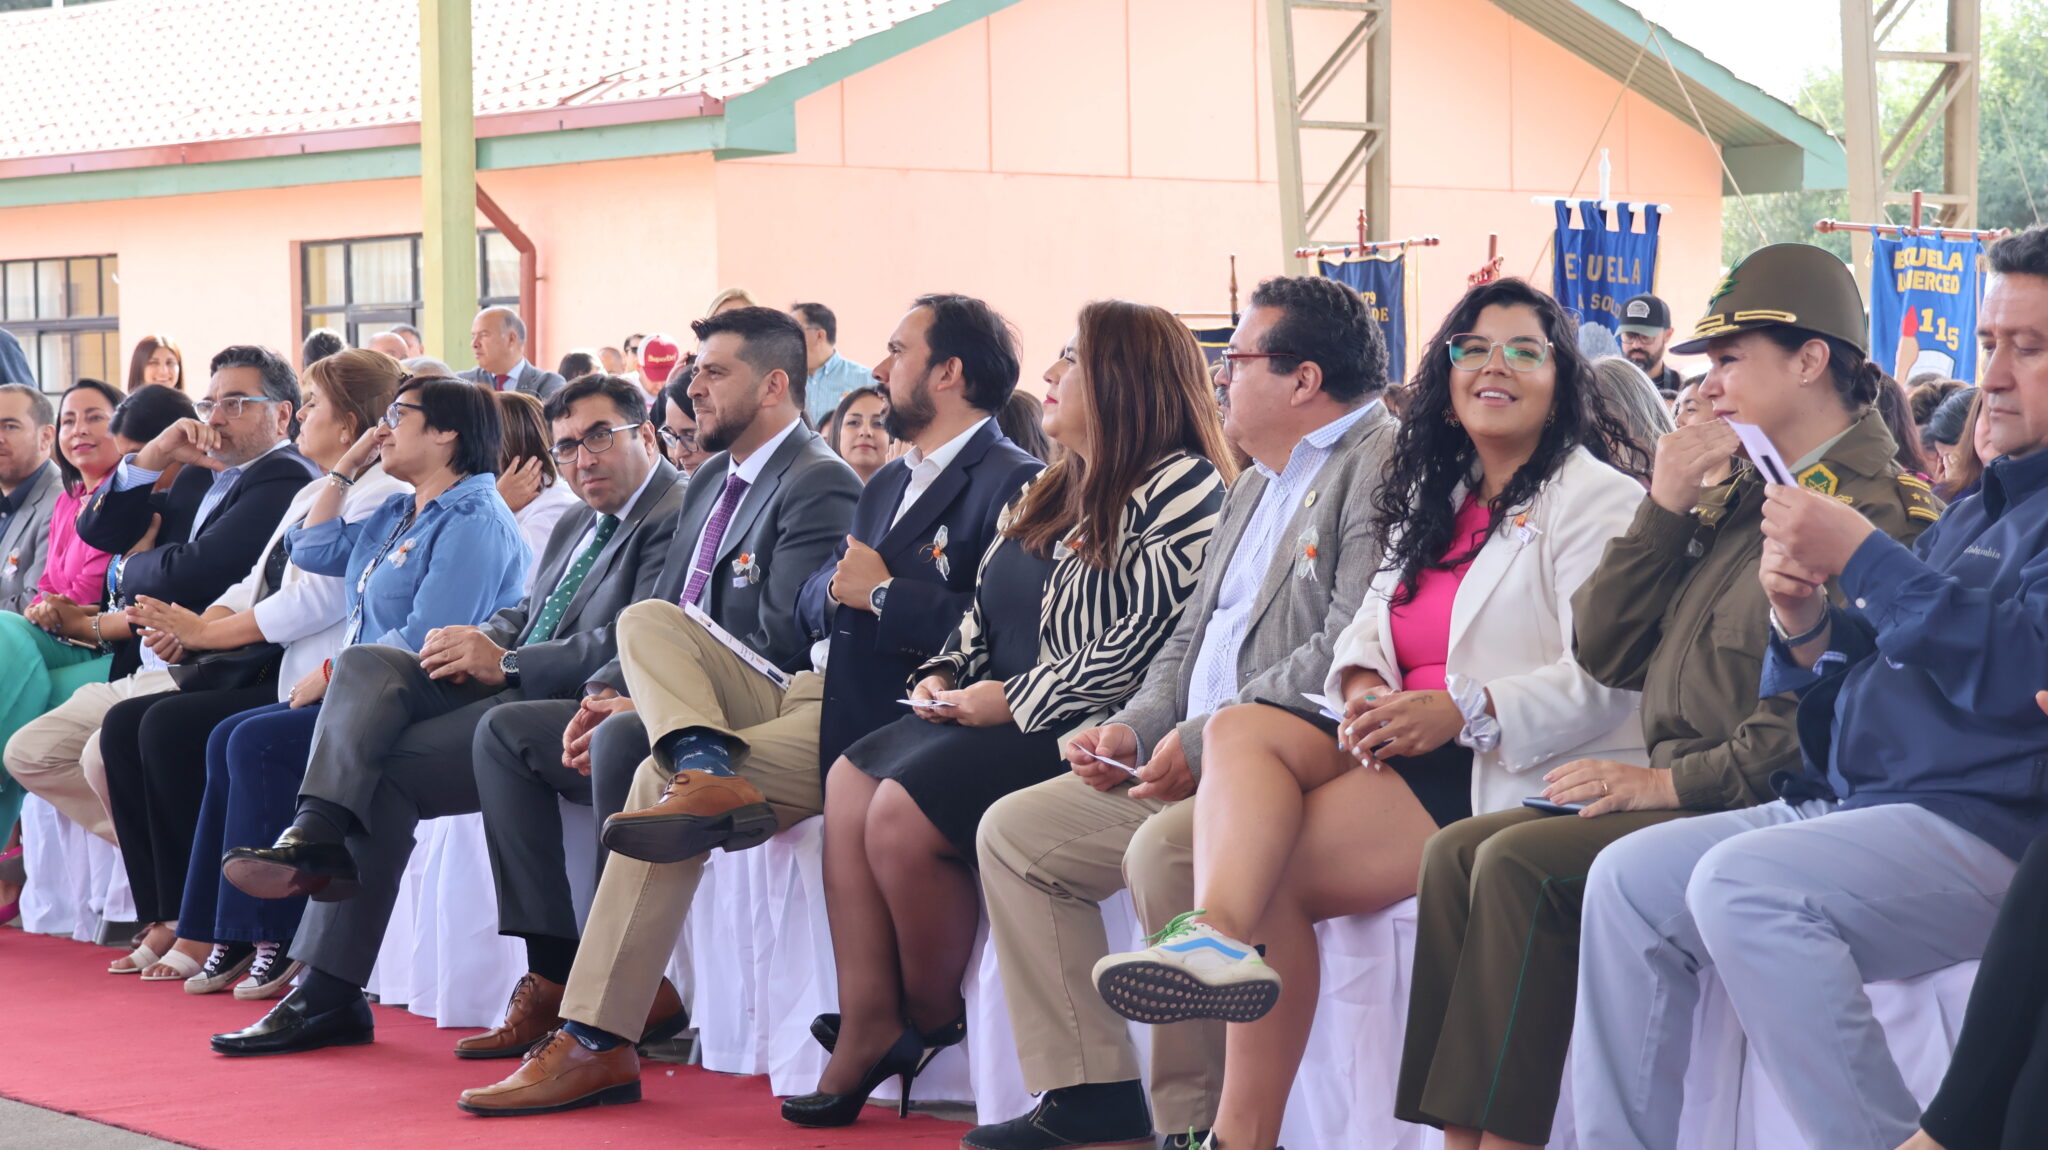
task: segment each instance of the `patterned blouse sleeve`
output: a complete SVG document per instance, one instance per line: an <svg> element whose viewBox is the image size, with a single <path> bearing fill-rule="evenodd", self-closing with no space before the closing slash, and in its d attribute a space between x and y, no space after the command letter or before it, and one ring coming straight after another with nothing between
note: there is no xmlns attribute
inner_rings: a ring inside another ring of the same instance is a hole
<svg viewBox="0 0 2048 1150"><path fill-rule="evenodd" d="M1211 462L1196 456L1180 456L1161 466L1131 498L1126 541L1119 550L1118 567L1097 579L1062 580L1056 570L1054 584L1069 588L1051 605L1056 617L1086 619L1088 634L1065 651L1048 642L1048 660L1005 682L1005 697L1019 727L1027 731L1051 730L1120 704L1136 690L1144 673L1171 632L1198 583L1207 543L1219 519L1227 487ZM1107 587L1107 595L1095 602L1075 601L1090 586ZM1069 556L1060 565L1079 565L1079 559Z"/></svg>

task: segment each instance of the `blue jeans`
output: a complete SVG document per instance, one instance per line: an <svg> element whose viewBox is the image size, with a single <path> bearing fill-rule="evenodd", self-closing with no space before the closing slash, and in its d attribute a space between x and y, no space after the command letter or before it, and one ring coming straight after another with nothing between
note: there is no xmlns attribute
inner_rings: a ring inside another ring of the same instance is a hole
<svg viewBox="0 0 2048 1150"><path fill-rule="evenodd" d="M203 942L287 942L295 936L306 900L302 897L277 900L251 898L221 878L221 856L233 846L268 846L293 820L319 708L317 704L294 710L281 703L235 714L217 725L207 741L207 781L178 921L180 937Z"/></svg>

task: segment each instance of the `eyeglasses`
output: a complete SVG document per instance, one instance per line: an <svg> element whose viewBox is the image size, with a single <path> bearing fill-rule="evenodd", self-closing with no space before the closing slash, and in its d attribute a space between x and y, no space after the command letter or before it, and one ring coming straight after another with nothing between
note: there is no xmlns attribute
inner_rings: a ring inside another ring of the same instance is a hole
<svg viewBox="0 0 2048 1150"><path fill-rule="evenodd" d="M1445 348L1453 368L1476 371L1482 369L1491 361L1495 348L1501 349L1504 366L1518 372L1536 371L1548 360L1552 347L1550 343L1530 337L1519 337L1503 342L1496 342L1474 332L1452 336Z"/></svg>
<svg viewBox="0 0 2048 1150"><path fill-rule="evenodd" d="M1298 354L1281 352L1271 353L1246 353L1225 351L1220 356L1222 367L1221 376L1224 381L1234 381L1237 375L1239 362L1245 360L1280 358L1294 360L1301 359Z"/></svg>
<svg viewBox="0 0 2048 1150"><path fill-rule="evenodd" d="M273 397L255 397L231 396L218 401L210 400L201 400L194 404L195 413L201 421L209 420L215 410L220 411L225 419L239 418L244 412L244 405L251 403L265 404L279 402Z"/></svg>
<svg viewBox="0 0 2048 1150"><path fill-rule="evenodd" d="M421 405L395 400L388 407L382 418L382 423L388 428L394 430L398 427L403 417L403 412L407 409L425 412L425 407Z"/></svg>
<svg viewBox="0 0 2048 1150"><path fill-rule="evenodd" d="M593 455L601 454L612 447L617 433L635 429L643 425L643 421L616 426L598 428L579 438L559 440L551 448L551 454L557 463L573 463L577 458L579 450L586 450Z"/></svg>
<svg viewBox="0 0 2048 1150"><path fill-rule="evenodd" d="M664 446L672 450L695 450L698 444L698 433L695 429L676 431L661 426L656 433Z"/></svg>

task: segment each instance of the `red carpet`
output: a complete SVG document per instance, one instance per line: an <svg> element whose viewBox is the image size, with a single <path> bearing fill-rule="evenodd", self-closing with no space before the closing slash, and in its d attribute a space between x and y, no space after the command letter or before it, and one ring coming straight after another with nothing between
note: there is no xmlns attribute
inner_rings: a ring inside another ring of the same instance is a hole
<svg viewBox="0 0 2048 1150"><path fill-rule="evenodd" d="M953 1149L966 1127L917 1115L899 1122L892 1109L870 1107L853 1127L835 1131L808 1131L782 1123L764 1077L739 1078L656 1062L643 1064L643 1103L528 1118L480 1119L458 1111L453 1101L464 1088L488 1084L512 1072L513 1062L465 1062L452 1057L451 1045L467 1031L437 1029L431 1021L394 1009L376 1008L377 1041L369 1046L267 1058L227 1059L210 1052L207 1036L247 1025L269 1004L236 1002L231 995L190 996L177 983L149 983L102 973L118 951L0 929L0 1001L11 1037L0 1063L0 1096L211 1150L358 1150L364 1148L487 1146L499 1150L539 1147L654 1146L730 1150L886 1147Z"/></svg>

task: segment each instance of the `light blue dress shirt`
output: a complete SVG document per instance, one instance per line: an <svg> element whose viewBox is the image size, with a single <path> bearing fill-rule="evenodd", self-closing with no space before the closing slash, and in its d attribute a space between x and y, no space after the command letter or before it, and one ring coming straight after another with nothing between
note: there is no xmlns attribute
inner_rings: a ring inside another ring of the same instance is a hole
<svg viewBox="0 0 2048 1150"><path fill-rule="evenodd" d="M337 517L312 526L295 527L287 533L292 562L309 573L343 577L349 623L343 643L372 642L419 651L429 630L440 626L481 625L497 611L518 604L531 553L510 510L497 493L493 474L468 476L437 497L401 532L415 496L395 494L367 517L353 524Z"/></svg>
<svg viewBox="0 0 2048 1150"><path fill-rule="evenodd" d="M873 382L871 369L848 360L835 351L827 361L808 375L806 383L806 421L812 428L820 428L836 409L842 398L849 392Z"/></svg>

